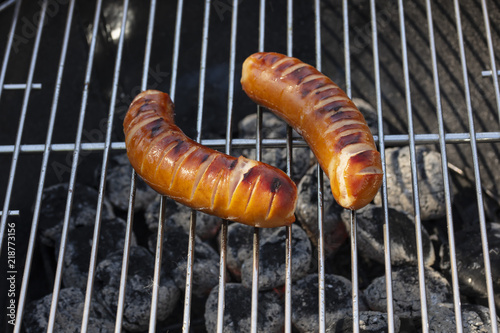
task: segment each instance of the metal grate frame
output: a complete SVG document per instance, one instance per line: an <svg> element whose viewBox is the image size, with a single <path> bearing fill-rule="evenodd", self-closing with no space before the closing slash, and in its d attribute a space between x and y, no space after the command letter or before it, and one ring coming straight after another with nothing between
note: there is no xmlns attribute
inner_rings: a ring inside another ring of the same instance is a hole
<svg viewBox="0 0 500 333"><path fill-rule="evenodd" d="M449 14L455 23L455 36L446 36L458 45L460 67L452 69L460 78L462 116L466 121L467 131L451 131L446 127L449 111L443 110L442 77L442 28L434 16L437 8L442 12L443 2L391 2L393 16L390 22L374 0L351 4L347 0L310 2L309 20L304 21L302 14L303 5L290 0L277 3L244 1L206 0L203 5L180 0L175 4L161 4L154 0L147 3L126 0L119 6L111 7L111 1L97 0L93 7L74 0L40 0L36 7L19 0L11 0L0 3L0 43L4 46L0 76L0 115L9 114L10 137L3 136L0 145L1 164L8 165L6 176L0 181L3 201L0 229L1 270L16 277L17 288L14 299L16 308L15 325L4 324L20 333L25 306L34 295L32 269L36 255L38 223L43 205L42 192L55 178L52 161L69 156L66 177L69 184L60 247L51 287L53 294L47 331L53 331L62 276L63 264L76 183L87 165L89 154L100 165L97 209L81 330L87 331L96 268L108 163L111 153L125 151L124 142L118 136L122 112L121 97L128 80L140 79L140 90L159 87L167 88L180 113L186 72L197 72L197 100L185 108L196 108L196 125L191 121L191 133L197 141L230 154L234 148L255 147L260 161L263 148L287 147L287 173L293 164L292 147L307 146L302 139L292 138L290 127L286 139L266 139L262 138L262 108L257 108L257 137L253 139L232 138L241 102L238 83L241 60L251 52L268 50L279 39L278 48L289 55L310 57L310 62L328 74L335 68L342 68L344 77L337 73L349 96L354 97L360 88L352 83L359 78L359 16L354 11L364 8L369 15L363 26L366 30L363 51L371 56L372 97L378 116L378 135L376 139L384 162L386 147L409 144L412 164L412 184L419 273L422 331L429 332L429 318L425 286L419 191L416 161L416 145L434 144L441 153L445 195L447 232L450 250L453 299L457 332L462 332L461 298L455 250L452 190L448 157L450 148L465 147L476 195L488 294L487 300L493 332L497 333L495 299L486 229L485 197L490 193L484 188L480 145L499 146L500 97L495 50L498 56L498 31L494 27L500 12L500 7L485 0L480 1L482 28L486 43L483 73L473 73L468 64L468 32L471 14L462 11L465 6L457 0L446 4L455 11ZM437 131L427 132L413 122L419 117L416 105L414 74L414 54L408 34L414 35L415 26L407 7L416 7L425 11L428 47L422 55L430 66L433 85L428 98L433 100ZM400 57L403 108L400 112L407 132L384 133L384 118L389 108L384 89L388 74L381 66L381 55L388 47L381 39L388 23L399 36L400 50L395 51ZM224 137L204 136L207 125L207 113L212 112L207 96L213 93L213 66L222 57L226 66L225 128L217 129ZM122 326L129 252L132 236L137 175L133 172L130 176L131 182L119 299L116 317L116 333ZM386 179L381 190L385 215L385 268L389 332L395 331L391 275L390 230ZM149 331L155 333L164 230L163 226L165 201L162 197L158 227ZM193 212L191 218L182 329L185 333L191 330L192 287L196 217ZM359 332L359 297L356 213L352 212L350 233L354 332ZM487 130L477 124L475 95L469 83L481 79L492 93L484 97L498 116ZM252 332L257 332L260 229L255 228L253 237ZM292 332L291 226L287 228L285 303L285 332ZM325 259L322 235L318 240L319 303L318 307L320 332L326 331L325 308ZM106 119L99 140L88 140L86 120L96 104L104 99ZM69 89L76 90L78 110L70 108L76 122L71 140L59 133L68 104L62 102ZM220 269L217 332L223 332L226 270ZM99 73L103 69L99 39L108 38L113 44L112 69ZM43 140L30 138L30 132L38 118L30 120L37 107L43 108ZM74 60L72 49L79 39L75 30L84 30L88 42L86 55ZM318 167L318 227L321 236L323 228L323 174ZM223 222L221 232L220 267L226 267L228 222ZM343 51L343 63L339 64L328 45L333 34ZM110 8L119 18L115 26L106 26L109 36L102 37L100 27L109 23ZM34 159L35 174L24 181L23 167ZM183 55L193 50L198 56L198 69L191 66ZM167 58L169 80L158 81L158 63L165 68ZM254 40L247 43L240 38L244 29L256 29ZM333 33L329 30L330 19L341 18L340 30ZM59 50L58 63L44 57L50 48ZM97 78L106 82L101 96L95 96ZM68 67L79 65L77 79L68 78ZM210 32L214 25L222 26L228 34L216 35ZM30 15L40 18L31 22L34 30L27 33L26 20ZM38 103L41 94L51 94L50 105ZM54 73L48 83L37 81L49 70ZM32 194L23 194L23 184L31 182ZM18 207L23 195L31 199L23 207ZM140 39L133 37L128 29L140 30ZM7 294L9 285L1 284L2 299ZM140 7L147 19L139 20L137 14ZM215 56L215 47L220 47L224 56ZM15 266L7 268L15 251ZM272 25L277 12L280 26ZM18 74L11 69L18 66L23 68ZM12 222L16 227L14 239L11 230ZM298 26L304 22L312 23L309 27ZM193 17L201 20L190 26ZM311 37L304 41L305 32ZM461 22L465 16L467 27ZM92 7L93 13L84 8Z"/></svg>

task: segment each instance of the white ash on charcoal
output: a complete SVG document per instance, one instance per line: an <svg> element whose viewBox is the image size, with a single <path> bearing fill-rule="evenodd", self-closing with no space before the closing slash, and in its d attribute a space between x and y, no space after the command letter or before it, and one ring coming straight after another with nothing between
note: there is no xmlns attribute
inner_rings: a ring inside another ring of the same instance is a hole
<svg viewBox="0 0 500 333"><path fill-rule="evenodd" d="M115 208L124 211L128 210L128 206L130 193L130 186L132 170L133 170L126 154L114 156L110 161L110 166L108 169L106 180L106 196ZM137 210L144 210L154 199L159 194L150 187L137 175L134 209Z"/></svg>
<svg viewBox="0 0 500 333"><path fill-rule="evenodd" d="M462 304L461 307L462 321L463 333L487 333L492 331L492 328L490 316L488 308L480 305ZM441 333L442 332L456 332L456 325L454 305L450 303L444 303L442 304L438 304L430 309L431 313L429 317L429 332ZM500 318L497 317L497 323L500 327Z"/></svg>
<svg viewBox="0 0 500 333"><path fill-rule="evenodd" d="M132 246L129 253L128 270L126 285L125 300L125 304L123 316L123 328L130 332L141 332L147 330L150 318L151 300L151 295L153 283L154 267L154 256L145 248L138 246ZM116 314L119 294L123 255L123 251L118 251L108 255L105 260L101 261L97 267L95 275L94 294L96 298L106 309L109 313ZM172 312L176 306L180 296L180 291L170 277L161 273L160 280L157 313L157 320L162 321L166 319Z"/></svg>
<svg viewBox="0 0 500 333"><path fill-rule="evenodd" d="M359 333L383 333L389 331L389 320L387 314L385 313L374 311L359 311ZM349 316L339 320L332 326L326 328L326 332L335 333L349 333L353 332L353 317ZM400 328L401 324L400 320L398 316L394 316L394 332L400 332Z"/></svg>
<svg viewBox="0 0 500 333"><path fill-rule="evenodd" d="M357 229L357 244L360 255L373 260L384 265L385 260L384 253L384 211L382 207L370 204L357 211L356 217ZM417 251L414 220L406 213L393 208L389 207L388 212L389 226L390 226L391 262L394 265L412 264L417 265ZM430 266L434 264L435 258L434 248L427 231L422 227L423 258L425 266ZM346 211L342 213L342 218L345 224L347 230L350 230L350 212Z"/></svg>
<svg viewBox="0 0 500 333"><path fill-rule="evenodd" d="M259 290L267 290L283 286L286 279L286 228L260 228L259 261ZM228 238L227 243L228 253L227 264L228 268L236 277L241 279L242 284L247 288L251 288L252 284L253 256L253 227L248 226L237 223L233 223L228 228ZM307 273L312 259L311 246L310 242L305 232L297 225L292 225L292 265L291 280L296 280L304 277Z"/></svg>
<svg viewBox="0 0 500 333"><path fill-rule="evenodd" d="M392 271L393 303L394 313L402 319L411 319L419 317L421 310L418 267L413 266L405 266ZM452 296L451 288L449 282L438 272L429 267L425 267L425 279L427 303L429 308L440 303L445 303L450 301ZM371 284L365 289L364 293L367 303L371 310L385 312L387 308L386 283L385 275L373 280Z"/></svg>
<svg viewBox="0 0 500 333"><path fill-rule="evenodd" d="M58 243L61 235L65 214L66 203L68 195L68 183L62 183L45 188L42 198L42 204L39 223L39 234L42 243L50 247L54 247L56 242ZM93 226L95 222L98 193L95 189L89 186L81 184L75 184L74 191L74 196L69 224L69 231L78 226ZM103 199L102 219L112 219L116 217L112 206L107 199Z"/></svg>
<svg viewBox="0 0 500 333"><path fill-rule="evenodd" d="M299 332L315 332L319 331L319 321L318 306L319 302L318 289L318 274L310 274L304 278L293 283L292 288L292 323ZM325 274L325 315L326 327L335 327L339 321L348 318L352 315L352 287L351 282L344 277L332 274ZM364 311L368 309L363 299L361 290L359 296L359 310Z"/></svg>
<svg viewBox="0 0 500 333"><path fill-rule="evenodd" d="M196 211L196 235L202 239L205 240L213 238L218 233L222 223L222 219L202 212ZM188 233L189 231L191 220L191 209L183 205L178 203L171 199L166 199L166 207L165 216L180 226ZM159 196L150 203L145 212L145 220L149 230L155 233L157 232L160 204L160 198Z"/></svg>
<svg viewBox="0 0 500 333"><path fill-rule="evenodd" d="M287 126L285 122L269 112L262 112L262 138L267 139L283 139L287 138ZM293 160L291 178L297 180L302 177L310 166L314 158L309 148L305 147L292 149ZM262 161L286 171L287 152L285 148L264 148L262 151ZM239 134L241 138L256 139L257 121L257 114L250 114L238 123ZM255 149L241 149L241 154L249 158L256 158ZM300 137L294 130L293 137Z"/></svg>
<svg viewBox="0 0 500 333"><path fill-rule="evenodd" d="M75 227L69 231L64 258L64 267L62 274L63 284L68 287L77 287L85 291L87 285L88 273L93 237L94 225L81 225ZM109 220L102 220L101 225L97 256L97 262L104 260L108 254L117 251L123 251L126 231L126 222L119 217ZM56 259L57 259L59 248L59 244L56 245ZM133 235L131 243L136 244L135 238Z"/></svg>
<svg viewBox="0 0 500 333"><path fill-rule="evenodd" d="M162 260L162 269L166 274L171 276L179 289L185 290L186 280L186 275L189 235L183 228L168 218L165 224ZM194 257L191 289L192 287L192 294L197 297L206 297L214 286L218 284L219 270L219 254L209 245L195 235ZM149 239L148 245L151 252L156 250L157 235L153 234Z"/></svg>
<svg viewBox="0 0 500 333"><path fill-rule="evenodd" d="M58 301L54 328L54 332L80 332L84 307L85 297L82 291L77 288L66 288L60 290ZM52 293L42 298L28 303L24 312L23 323L23 328L25 333L46 333L52 300ZM91 302L87 332L92 333L110 333L114 332L114 318L108 314L104 308L97 302Z"/></svg>
<svg viewBox="0 0 500 333"><path fill-rule="evenodd" d="M317 166L315 165L307 170L306 174L303 176L298 185L298 196L296 210L296 214L297 220L307 233L314 246L318 246L319 231L318 230L318 187ZM324 212L323 234L324 252L327 257L336 252L340 246L344 243L348 236L347 231L341 219L341 214L344 210L334 199L331 191L329 179L323 173L323 192L324 204L323 208Z"/></svg>
<svg viewBox="0 0 500 333"><path fill-rule="evenodd" d="M223 332L232 333L247 332L251 332L251 290L238 283L227 283L225 289L225 306L223 322ZM258 307L257 332L283 332L284 312L282 301L276 293L272 291L261 291L258 295ZM218 286L214 286L206 302L205 309L205 324L207 332L215 332L217 328L218 298Z"/></svg>
<svg viewBox="0 0 500 333"><path fill-rule="evenodd" d="M487 299L487 291L482 242L479 227L477 224L475 228L469 228L456 232L455 237L455 250L460 288L461 293L470 297L475 298L479 301ZM489 256L496 308L500 310L500 223L487 223L486 228L489 251ZM442 270L448 275L451 269L449 246L448 244L443 244L440 250L441 261L440 265Z"/></svg>
<svg viewBox="0 0 500 333"><path fill-rule="evenodd" d="M445 204L445 197L441 166L441 154L424 146L416 146L416 159L418 183L420 212L422 220L437 219L445 216L446 211ZM412 177L409 146L393 148L386 149L386 167L387 189L388 202L390 206L409 213L414 213L413 198ZM381 205L382 198L380 192L374 199L376 204Z"/></svg>

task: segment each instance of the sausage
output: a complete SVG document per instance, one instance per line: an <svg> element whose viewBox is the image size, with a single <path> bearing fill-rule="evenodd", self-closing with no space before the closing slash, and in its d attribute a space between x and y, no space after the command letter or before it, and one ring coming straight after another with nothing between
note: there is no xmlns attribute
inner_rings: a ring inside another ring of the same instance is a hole
<svg viewBox="0 0 500 333"><path fill-rule="evenodd" d="M380 155L376 148L372 135L363 116L351 100L337 85L311 65L306 64L295 58L276 53L263 52L250 55L243 63L241 83L244 91L255 102L271 110L301 134L315 155L322 169L329 176L332 192L337 202L345 208L353 210L364 207L372 200L381 186L383 175Z"/></svg>
<svg viewBox="0 0 500 333"><path fill-rule="evenodd" d="M139 176L156 191L194 209L208 213L225 219L259 227L274 227L288 225L295 221L294 213L297 197L296 185L284 172L270 165L242 157L232 157L204 146L188 138L174 123L174 106L168 94L153 89L141 93L134 99L130 106L123 123L128 158Z"/></svg>

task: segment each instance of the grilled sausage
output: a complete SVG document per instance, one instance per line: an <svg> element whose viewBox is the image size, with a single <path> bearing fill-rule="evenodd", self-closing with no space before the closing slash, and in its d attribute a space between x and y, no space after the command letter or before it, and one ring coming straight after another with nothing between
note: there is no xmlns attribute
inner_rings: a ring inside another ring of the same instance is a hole
<svg viewBox="0 0 500 333"><path fill-rule="evenodd" d="M255 102L269 109L282 118L302 136L311 148L324 172L329 176L333 196L341 206L352 210L361 208L370 202L376 194L382 183L382 169L380 155L375 146L374 140L363 116L354 104L338 86L312 66L304 63L297 59L280 54L263 52L251 55L244 61L241 83L246 94Z"/></svg>
<svg viewBox="0 0 500 333"><path fill-rule="evenodd" d="M174 106L168 94L153 90L149 90L139 94L132 102L124 120L124 131L128 158L139 176L156 191L192 208L226 219L258 227L276 227L290 224L295 221L294 213L297 196L296 186L284 172L269 165L242 157L232 157L206 147L188 138L174 123L173 112Z"/></svg>

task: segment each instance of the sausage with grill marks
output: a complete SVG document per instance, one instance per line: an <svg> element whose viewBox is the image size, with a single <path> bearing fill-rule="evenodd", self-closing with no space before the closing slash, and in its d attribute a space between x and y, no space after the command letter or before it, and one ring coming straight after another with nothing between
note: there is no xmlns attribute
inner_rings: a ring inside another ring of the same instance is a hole
<svg viewBox="0 0 500 333"><path fill-rule="evenodd" d="M174 106L168 94L154 90L149 90L139 94L132 102L124 120L125 143L129 160L139 176L156 191L192 208L226 219L258 227L274 227L288 225L295 221L294 213L297 196L296 185L284 172L270 165L242 157L236 158L211 149L188 138L174 123L173 112Z"/></svg>
<svg viewBox="0 0 500 333"><path fill-rule="evenodd" d="M262 52L251 55L246 59L243 65L241 84L247 95L255 102L269 109L282 118L302 136L311 148L323 170L329 177L333 194L337 202L342 206L349 209L359 209L372 201L382 183L382 168L380 155L376 148L372 135L363 116L354 104L338 86L315 68L295 58L276 53Z"/></svg>

